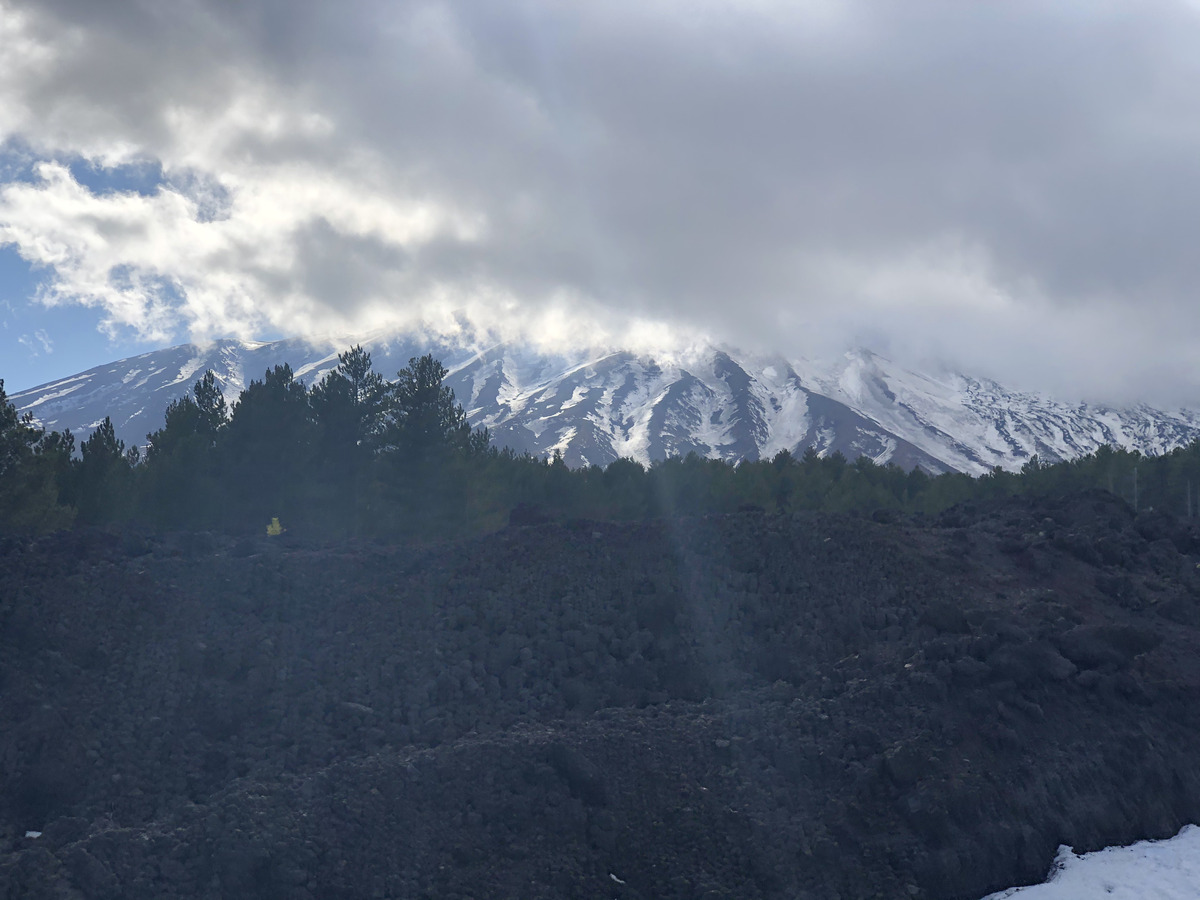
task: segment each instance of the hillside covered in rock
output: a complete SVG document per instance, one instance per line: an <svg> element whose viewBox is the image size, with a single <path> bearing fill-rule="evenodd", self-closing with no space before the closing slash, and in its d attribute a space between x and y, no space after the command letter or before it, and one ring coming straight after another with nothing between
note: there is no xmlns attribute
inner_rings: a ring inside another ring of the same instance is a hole
<svg viewBox="0 0 1200 900"><path fill-rule="evenodd" d="M516 527L464 541L424 545L180 533L156 536L88 530L0 541L0 896L11 898L697 898L970 898L1043 878L1060 843L1082 851L1171 833L1200 818L1200 568L1200 532L1182 519L1134 512L1109 493L1089 493L957 507L935 519L748 513L615 524L580 520Z"/></svg>

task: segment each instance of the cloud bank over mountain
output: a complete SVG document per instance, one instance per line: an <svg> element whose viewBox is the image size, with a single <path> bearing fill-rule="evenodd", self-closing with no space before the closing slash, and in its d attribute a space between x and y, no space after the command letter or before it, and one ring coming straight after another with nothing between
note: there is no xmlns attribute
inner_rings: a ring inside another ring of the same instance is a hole
<svg viewBox="0 0 1200 900"><path fill-rule="evenodd" d="M0 0L0 240L45 273L41 302L95 306L109 329L155 340L361 331L425 321L450 332L462 324L548 344L599 340L628 346L709 336L760 349L809 355L859 342L905 358L936 358L1027 386L1112 400L1194 401L1200 381L1190 367L1200 336L1200 310L1191 298L1200 270L1193 244L1200 218L1200 10L1192 3L915 2L889 6L856 2L512 2L189 3Z"/></svg>

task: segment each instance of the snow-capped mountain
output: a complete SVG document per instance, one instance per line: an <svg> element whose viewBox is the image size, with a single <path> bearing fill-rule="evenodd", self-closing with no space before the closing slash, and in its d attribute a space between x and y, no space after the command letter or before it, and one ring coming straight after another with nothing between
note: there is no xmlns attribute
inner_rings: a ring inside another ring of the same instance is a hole
<svg viewBox="0 0 1200 900"><path fill-rule="evenodd" d="M1108 443L1156 455L1200 437L1200 413L1188 410L1162 411L1145 406L1123 409L1060 402L1033 394L1012 392L993 382L957 374L936 376L910 371L868 351L854 350L832 364L751 355L711 345L653 357L621 351L551 355L513 344L496 344L482 349L410 337L375 338L361 341L371 351L376 370L391 377L413 357L432 352L450 371L447 381L473 424L490 427L496 443L540 455L560 451L569 465L604 464L622 456L648 461L689 452L725 460L758 459L785 449L798 454L808 448L937 472L956 470L976 474L995 468L1017 469L1034 454L1051 461L1074 457ZM214 371L231 403L246 383L278 363L289 362L299 378L311 384L337 364L337 353L354 341L321 346L298 340L263 343L222 340L206 346L184 345L129 358L12 395L12 401L50 430L70 429L82 438L108 414L126 443L144 443L146 434L160 426L167 402L187 392L208 368Z"/></svg>

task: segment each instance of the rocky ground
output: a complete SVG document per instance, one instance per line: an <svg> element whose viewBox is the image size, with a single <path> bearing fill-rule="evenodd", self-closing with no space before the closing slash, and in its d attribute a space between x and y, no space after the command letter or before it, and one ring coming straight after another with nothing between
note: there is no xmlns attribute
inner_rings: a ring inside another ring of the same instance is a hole
<svg viewBox="0 0 1200 900"><path fill-rule="evenodd" d="M585 522L512 528L474 541L430 547L307 543L298 537L239 539L203 534L146 537L88 532L0 542L0 896L8 898L753 898L968 898L1043 878L1060 842L1082 851L1171 833L1200 818L1200 531L1161 514L1135 515L1119 500L1102 494L952 511L930 522L754 514L618 526Z"/></svg>

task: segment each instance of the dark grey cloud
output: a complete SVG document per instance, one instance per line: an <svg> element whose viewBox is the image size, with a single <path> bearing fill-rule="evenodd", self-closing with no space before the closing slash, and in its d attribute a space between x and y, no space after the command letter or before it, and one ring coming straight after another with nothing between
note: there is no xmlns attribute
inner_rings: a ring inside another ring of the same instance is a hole
<svg viewBox="0 0 1200 900"><path fill-rule="evenodd" d="M337 230L326 219L319 219L304 227L296 238L298 258L293 289L321 303L351 307L378 295L388 287L383 281L387 275L403 272L408 267L408 259L402 248L371 237L349 236Z"/></svg>
<svg viewBox="0 0 1200 900"><path fill-rule="evenodd" d="M566 298L593 316L661 319L736 343L801 355L868 338L906 356L938 356L1018 383L1117 399L1141 396L1200 403L1200 381L1188 366L1200 342L1200 309L1191 296L1200 279L1200 126L1200 9L1188 2L1063 2L913 0L902 4L800 2L395 3L378 0L171 4L4 0L1 9L28 13L28 32L69 49L51 70L10 87L42 115L16 136L49 152L99 153L122 145L211 187L237 221L239 188L256 177L296 180L296 195L327 189L329 207L354 189L385 211L427 208L443 226L389 230L385 212L344 215L315 201L275 224L261 208L253 221L297 256L290 279L259 258L244 261L257 304L286 311L302 295L307 323L323 308L347 314L392 303L410 312L430 298L508 296L528 318ZM339 183L338 191L320 187L321 172Z"/></svg>

